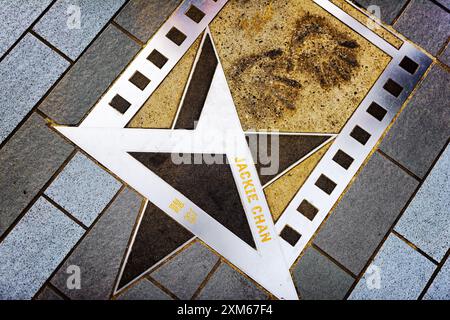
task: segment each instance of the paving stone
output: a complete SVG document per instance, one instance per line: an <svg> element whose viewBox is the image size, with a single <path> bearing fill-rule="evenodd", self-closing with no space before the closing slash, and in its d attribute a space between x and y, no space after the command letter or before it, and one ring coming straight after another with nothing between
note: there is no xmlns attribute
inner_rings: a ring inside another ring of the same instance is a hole
<svg viewBox="0 0 450 320"><path fill-rule="evenodd" d="M172 292L179 298L183 300L187 300L191 299L193 295L217 262L219 258L202 244L196 242L188 248L184 250L173 259L164 265L150 276Z"/></svg>
<svg viewBox="0 0 450 320"><path fill-rule="evenodd" d="M306 251L301 259L294 267L292 272L294 281L299 293L301 299L306 300L340 300L344 298L354 281L353 277L348 274L314 248L310 247Z"/></svg>
<svg viewBox="0 0 450 320"><path fill-rule="evenodd" d="M436 266L434 264L395 235L391 234L382 247L369 268L370 272L367 272L354 289L349 298L351 300L413 300L417 299L434 271ZM377 282L373 280L377 271L381 277L379 289L373 286Z"/></svg>
<svg viewBox="0 0 450 320"><path fill-rule="evenodd" d="M380 17L382 21L386 23L391 24L394 20L400 13L400 12L408 0L396 0L394 1L390 0L351 0L354 2L364 7L365 8L370 10L370 6L378 6L382 12Z"/></svg>
<svg viewBox="0 0 450 320"><path fill-rule="evenodd" d="M437 65L434 65L430 71L427 77L422 84L391 129L382 143L380 148L387 154L399 162L413 173L420 177L424 177L443 148L450 136L450 107L448 103L450 100L450 74Z"/></svg>
<svg viewBox="0 0 450 320"><path fill-rule="evenodd" d="M419 183L391 162L376 152L352 185L322 228L314 241L319 247L339 262L354 274L358 275L391 227L418 185Z"/></svg>
<svg viewBox="0 0 450 320"><path fill-rule="evenodd" d="M118 300L171 300L173 299L169 296L159 288L152 283L146 279L144 279L132 287L120 296L119 295Z"/></svg>
<svg viewBox="0 0 450 320"><path fill-rule="evenodd" d="M0 108L0 143L4 141L6 138L25 117L57 80L70 64L56 53L32 35L27 34L5 58L0 64Z"/></svg>
<svg viewBox="0 0 450 320"><path fill-rule="evenodd" d="M127 188L122 191L93 228L58 271L51 281L53 285L70 298L76 300L88 299L101 300L109 299L114 287L116 278L119 271L121 262L125 252L142 203L142 198L135 192ZM66 283L68 276L66 270L71 265L75 265L81 267L81 290L71 290L67 289Z"/></svg>
<svg viewBox="0 0 450 320"><path fill-rule="evenodd" d="M40 105L38 108L53 120L60 124L73 125L77 125L94 105L110 85L122 71L140 49L138 45L122 32L115 27L110 25L88 49L74 65Z"/></svg>
<svg viewBox="0 0 450 320"><path fill-rule="evenodd" d="M449 10L450 10L450 0L437 0L438 4L439 3Z"/></svg>
<svg viewBox="0 0 450 320"><path fill-rule="evenodd" d="M450 66L450 44L448 44L446 48L442 54L440 55L440 59L441 61L449 66Z"/></svg>
<svg viewBox="0 0 450 320"><path fill-rule="evenodd" d="M214 273L200 293L196 300L264 300L268 298L266 294L262 291L252 282L226 264L222 263Z"/></svg>
<svg viewBox="0 0 450 320"><path fill-rule="evenodd" d="M44 193L60 205L85 225L90 226L97 217L111 200L121 187L121 183L119 182L95 163L82 154L78 153L68 164Z"/></svg>
<svg viewBox="0 0 450 320"><path fill-rule="evenodd" d="M36 300L54 301L63 300L64 300L63 298L52 289L48 286L46 286L42 291L36 298Z"/></svg>
<svg viewBox="0 0 450 320"><path fill-rule="evenodd" d="M120 12L115 19L115 21L143 42L147 42L156 32L159 28L178 6L181 0L168 0L164 1L156 0L131 0Z"/></svg>
<svg viewBox="0 0 450 320"><path fill-rule="evenodd" d="M0 28L2 31L2 35L0 38L0 57L12 46L48 6L52 0L0 0Z"/></svg>
<svg viewBox="0 0 450 320"><path fill-rule="evenodd" d="M58 0L34 27L35 31L74 61L80 55L107 23L121 7L126 0L107 0L103 1L81 0L74 1L68 0ZM76 7L79 8L81 26L78 28L76 21L78 13Z"/></svg>
<svg viewBox="0 0 450 320"><path fill-rule="evenodd" d="M411 2L394 25L394 28L411 40L415 42L434 55L436 55L445 44L450 34L450 14L429 0L412 0Z"/></svg>
<svg viewBox="0 0 450 320"><path fill-rule="evenodd" d="M450 146L447 146L446 150L438 161L411 203L396 226L395 230L428 254L437 261L441 261L447 251L450 247L450 216L449 212L450 204Z"/></svg>
<svg viewBox="0 0 450 320"><path fill-rule="evenodd" d="M84 233L83 229L43 198L40 198L14 229L0 245L0 299L31 299Z"/></svg>
<svg viewBox="0 0 450 320"><path fill-rule="evenodd" d="M68 157L73 150L73 147L67 143L62 138L47 127L44 120L39 116L34 113L5 145L0 151L0 235L2 235L50 179Z"/></svg>
<svg viewBox="0 0 450 320"><path fill-rule="evenodd" d="M427 291L423 299L426 300L443 300L447 301L450 300L450 259L448 259L443 266Z"/></svg>

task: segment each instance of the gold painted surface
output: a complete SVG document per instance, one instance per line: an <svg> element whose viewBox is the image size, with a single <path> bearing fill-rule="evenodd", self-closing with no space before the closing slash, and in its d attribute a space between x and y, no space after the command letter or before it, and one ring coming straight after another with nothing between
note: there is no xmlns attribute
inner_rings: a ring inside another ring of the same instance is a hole
<svg viewBox="0 0 450 320"><path fill-rule="evenodd" d="M398 49L403 43L403 41L392 33L387 30L383 28L378 24L374 22L363 13L359 10L344 0L329 0L334 4L365 25L371 30L384 39L392 45ZM385 27L390 28L389 25Z"/></svg>
<svg viewBox="0 0 450 320"><path fill-rule="evenodd" d="M186 85L191 71L200 42L201 38L198 38L175 67L169 74L131 121L128 128L141 128L166 129L171 127L175 117Z"/></svg>
<svg viewBox="0 0 450 320"><path fill-rule="evenodd" d="M390 57L368 42L310 0L262 0L231 0L210 26L243 126L245 130L277 130L289 132L311 132L338 133L349 118L390 61Z"/></svg>
<svg viewBox="0 0 450 320"><path fill-rule="evenodd" d="M265 195L274 220L276 222L302 186L313 170L328 150L332 143L330 142L308 158L299 164L277 180L264 189Z"/></svg>

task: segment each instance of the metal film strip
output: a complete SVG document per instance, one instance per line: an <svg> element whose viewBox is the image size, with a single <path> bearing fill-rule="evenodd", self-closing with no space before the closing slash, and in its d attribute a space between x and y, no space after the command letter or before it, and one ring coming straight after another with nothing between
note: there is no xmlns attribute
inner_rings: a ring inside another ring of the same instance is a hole
<svg viewBox="0 0 450 320"><path fill-rule="evenodd" d="M282 236L281 245L288 264L293 264L319 227L377 143L431 63L431 59L407 41L398 49L328 0L312 0L318 5L387 54L392 57L391 62L355 112L300 190L277 222L276 231ZM81 125L81 127L98 127L121 128L125 127L178 62L227 2L227 0L185 0L148 43L97 104ZM289 234L290 239L286 240L285 234Z"/></svg>
<svg viewBox="0 0 450 320"><path fill-rule="evenodd" d="M163 25L95 106L93 110L82 123L80 127L125 127L128 123L144 104L199 36L222 8L229 0L187 0L182 2L169 19Z"/></svg>
<svg viewBox="0 0 450 320"><path fill-rule="evenodd" d="M425 72L431 64L432 60L425 54L406 41L399 50L395 48L349 15L327 0L313 0L319 5L341 21L392 57L391 62L355 112L298 193L291 202L277 223L276 228L282 239L281 244L288 264L292 265L314 235L326 217L373 149Z"/></svg>

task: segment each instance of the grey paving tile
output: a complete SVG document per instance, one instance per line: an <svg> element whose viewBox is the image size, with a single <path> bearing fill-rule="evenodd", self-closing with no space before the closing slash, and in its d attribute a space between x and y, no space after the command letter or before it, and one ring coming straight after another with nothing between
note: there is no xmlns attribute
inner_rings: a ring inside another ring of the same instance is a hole
<svg viewBox="0 0 450 320"><path fill-rule="evenodd" d="M450 204L450 146L447 146L446 150L438 161L411 203L396 226L395 230L428 254L437 261L441 261L447 251L450 247L450 216L449 212Z"/></svg>
<svg viewBox="0 0 450 320"><path fill-rule="evenodd" d="M411 40L415 42L434 55L436 55L445 44L450 34L450 14L429 0L412 0L400 17L394 24L394 28Z"/></svg>
<svg viewBox="0 0 450 320"><path fill-rule="evenodd" d="M118 10L124 4L125 0L107 0L101 1L83 0L79 0L75 2L70 0L58 0L34 27L35 31L66 55L73 60L77 58ZM72 9L73 5L78 6L81 19L81 28L74 28L75 24L76 13Z"/></svg>
<svg viewBox="0 0 450 320"><path fill-rule="evenodd" d="M446 300L446 301L450 300L450 259L447 260L430 286L424 296L423 300Z"/></svg>
<svg viewBox="0 0 450 320"><path fill-rule="evenodd" d="M35 299L38 300L53 301L64 300L62 297L51 288L48 286L46 286L42 291Z"/></svg>
<svg viewBox="0 0 450 320"><path fill-rule="evenodd" d="M121 262L123 257L140 209L142 201L141 197L133 191L127 188L122 191L104 214L51 280L52 284L69 297L76 300L89 299L101 300L108 299L112 293L116 278L119 271ZM75 265L80 267L81 273L81 290L69 290L66 285L68 274L65 272L70 265Z"/></svg>
<svg viewBox="0 0 450 320"><path fill-rule="evenodd" d="M450 66L450 44L448 44L446 48L442 53L440 56L440 60L447 65Z"/></svg>
<svg viewBox="0 0 450 320"><path fill-rule="evenodd" d="M143 42L147 42L171 14L176 8L181 1L179 0L168 0L164 1L156 0L131 0L120 12L115 19L115 21Z"/></svg>
<svg viewBox="0 0 450 320"><path fill-rule="evenodd" d="M74 157L52 183L44 193L60 205L80 221L87 226L91 225L105 207L111 200L121 187L121 183L119 182L95 163L82 154L78 153Z"/></svg>
<svg viewBox="0 0 450 320"><path fill-rule="evenodd" d="M450 135L450 106L448 102L450 101L450 74L437 65L434 65L426 78L407 106L386 136L380 147L385 153L395 159L412 172L420 177L424 177L441 151L444 147Z"/></svg>
<svg viewBox="0 0 450 320"><path fill-rule="evenodd" d="M0 108L0 144L7 137L24 118L57 80L70 64L32 35L27 34L5 58L0 64Z"/></svg>
<svg viewBox="0 0 450 320"><path fill-rule="evenodd" d="M39 109L59 124L74 125L78 124L134 56L139 51L140 47L132 40L122 32L110 24L105 30L86 51L40 105Z"/></svg>
<svg viewBox="0 0 450 320"><path fill-rule="evenodd" d="M117 300L171 300L173 299L169 296L159 288L152 283L146 279L143 279L135 285L121 295L119 296Z"/></svg>
<svg viewBox="0 0 450 320"><path fill-rule="evenodd" d="M408 0L393 0L395 1L389 0L351 0L354 2L364 7L365 8L370 10L370 6L378 6L381 11L381 20L386 23L391 24L394 20L400 13L400 12Z"/></svg>
<svg viewBox="0 0 450 320"><path fill-rule="evenodd" d="M164 265L155 272L151 274L152 277L182 300L186 300L191 299L194 294L218 260L220 258L200 243L196 242L188 248L184 250L168 263Z"/></svg>
<svg viewBox="0 0 450 320"><path fill-rule="evenodd" d="M450 0L438 0L436 1L445 7L449 10L450 10Z"/></svg>
<svg viewBox="0 0 450 320"><path fill-rule="evenodd" d="M80 238L85 231L44 199L40 198L14 229L0 245L0 299L31 299Z"/></svg>
<svg viewBox="0 0 450 320"><path fill-rule="evenodd" d="M351 294L348 300L413 300L417 299L434 271L436 266L434 264L395 235L391 234L382 247L371 265L370 272L364 275ZM373 281L374 273L379 271L380 277L379 288L373 286Z"/></svg>
<svg viewBox="0 0 450 320"><path fill-rule="evenodd" d="M67 143L59 136L47 127L44 120L39 116L34 113L5 145L0 151L0 235L4 233L30 202L38 193L55 173L67 158L73 150L73 147Z"/></svg>
<svg viewBox="0 0 450 320"><path fill-rule="evenodd" d="M48 6L52 0L0 0L0 30L2 30L2 35L0 38L0 57L10 48L31 25Z"/></svg>
<svg viewBox="0 0 450 320"><path fill-rule="evenodd" d="M340 300L344 298L354 281L353 277L348 274L314 248L310 247L306 251L301 259L294 267L292 271L294 281L301 299L306 300Z"/></svg>
<svg viewBox="0 0 450 320"><path fill-rule="evenodd" d="M209 280L204 287L197 298L197 300L264 300L268 298L266 294L262 291L252 282L223 262Z"/></svg>
<svg viewBox="0 0 450 320"><path fill-rule="evenodd" d="M376 152L352 185L322 228L314 241L319 247L338 261L355 275L359 274L390 228L413 193L419 183L391 162Z"/></svg>

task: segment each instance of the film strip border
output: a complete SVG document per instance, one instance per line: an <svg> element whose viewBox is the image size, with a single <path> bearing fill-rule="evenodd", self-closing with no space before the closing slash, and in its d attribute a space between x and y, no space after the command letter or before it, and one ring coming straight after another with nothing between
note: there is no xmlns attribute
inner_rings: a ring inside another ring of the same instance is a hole
<svg viewBox="0 0 450 320"><path fill-rule="evenodd" d="M381 138L384 133L432 62L429 57L411 44L407 42L397 49L327 0L313 0L341 21L392 57L392 60L343 129L298 193L288 206L276 225L276 229L280 236L282 248L289 265L293 264L314 235L342 194Z"/></svg>
<svg viewBox="0 0 450 320"><path fill-rule="evenodd" d="M180 5L130 64L116 81L94 107L92 111L80 125L82 127L125 127L179 61L186 52L223 7L229 0L185 0Z"/></svg>
<svg viewBox="0 0 450 320"><path fill-rule="evenodd" d="M278 221L276 227L282 239L282 248L288 263L293 264L317 230L377 143L432 61L428 56L406 41L399 50L328 0L312 0L317 4L390 56L392 60L340 134ZM227 0L185 0L148 43L97 104L80 127L125 127L204 30L227 2Z"/></svg>

